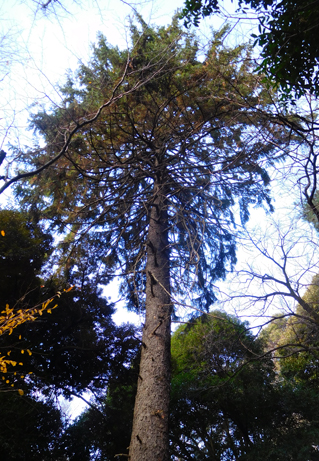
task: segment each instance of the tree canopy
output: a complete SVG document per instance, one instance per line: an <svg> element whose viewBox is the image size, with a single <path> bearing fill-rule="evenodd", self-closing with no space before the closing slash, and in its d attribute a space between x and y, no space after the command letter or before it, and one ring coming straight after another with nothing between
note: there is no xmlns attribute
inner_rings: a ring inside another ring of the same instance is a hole
<svg viewBox="0 0 319 461"><path fill-rule="evenodd" d="M195 38L181 30L175 20L168 28L152 29L142 23L142 31L132 25L131 71L127 78L127 85L133 86L140 70L145 73L159 54L170 51L164 67L160 64L157 77L104 112L102 117L75 138L67 153L55 165L30 182L18 187L18 191L28 209L36 207L44 218L50 220L52 227L59 230L73 228L63 246L67 248L74 243L77 235L80 242L85 229L90 229L86 236L90 250L95 249L95 259L99 258L104 274L120 271L126 274L127 300L131 307L144 308L139 298L144 281L142 270L145 260L145 246L149 221L147 208L154 202L154 186L159 180L167 185L167 202L170 245L175 249L171 253L171 282L177 292L182 292L182 281L187 287L190 280L199 281L193 285L201 307L209 307L214 298L210 283L225 275L225 264L232 265L235 261L235 249L231 229L234 218L232 207L238 202L243 223L248 219L250 206L269 202L268 189L269 178L264 167L265 161L273 155L273 139L280 143L285 137L256 109L272 103L258 78L252 74L248 50L242 46L232 49L223 49L222 38L226 30L217 33L213 39L203 62L197 59L198 49ZM60 141L59 125L71 123L104 99L118 77L127 58L125 53L107 44L102 35L90 65L81 67L77 73L77 80L70 79L63 91L66 95L65 108L49 113L37 113L31 125L47 142L47 151L29 159L38 166L54 155ZM212 251L204 253L200 243L205 241L205 245L211 245Z"/></svg>
<svg viewBox="0 0 319 461"><path fill-rule="evenodd" d="M32 294L33 290L40 289L41 281L38 276L45 261L49 256L52 250L51 244L53 239L49 233L45 233L38 224L28 221L26 214L17 211L9 210L2 210L0 213L0 226L3 232L1 236L0 243L1 266L0 271L2 283L1 284L1 292L2 307L4 308L7 303L11 308L18 303L20 307L33 307L30 303L28 296L32 298Z"/></svg>
<svg viewBox="0 0 319 461"><path fill-rule="evenodd" d="M240 322L237 318L218 311L214 311L191 323L178 328L172 339L173 377L172 383L171 432L171 448L175 458L207 460L249 460L264 459L268 461L313 459L317 457L316 441L318 437L317 413L318 409L318 391L315 365L309 363L307 367L302 361L302 356L308 356L307 352L291 355L291 349L283 347L279 367L274 363L274 355L264 352L273 345L268 343L269 337L266 333L259 338L253 335L247 322ZM288 345L279 321L280 338L279 343ZM291 324L289 336L293 334L294 327L299 328L298 324ZM316 339L313 344L316 350Z"/></svg>
<svg viewBox="0 0 319 461"><path fill-rule="evenodd" d="M224 48L221 41L228 29L215 33L203 59L199 59L199 48L194 36L182 30L175 19L169 27L156 28L146 25L142 18L130 25L132 46L129 54L107 44L102 35L89 65L80 67L74 79L71 75L63 91L65 95L64 107L38 113L32 120L33 129L44 139L46 147L35 156L25 156L32 166L49 165L51 157L55 163L17 189L26 207L51 223L51 228L68 234L61 245L67 266L72 260L77 267L76 250L84 242L88 245L96 266L96 281L106 283L115 275L122 276L122 291L129 307L146 311L139 379L130 449L131 460L168 459L168 413L170 370L170 317L175 297L187 294L193 306L208 310L215 299L213 281L223 277L236 261L233 231L236 219L234 209L239 208L242 224L248 220L251 205L269 205L268 185L269 179L264 164L272 161L279 145L286 143L285 130L279 130L264 113L273 100L257 76L253 76L249 49L244 46ZM73 137L63 155L59 153L65 130L69 131L80 119L102 105L104 109L92 123L84 125ZM103 101L108 100L120 78L128 91L112 105L104 106ZM136 87L142 74L144 85ZM130 70L123 76L125 65Z"/></svg>
<svg viewBox="0 0 319 461"><path fill-rule="evenodd" d="M21 325L9 335L0 338L0 346L15 362L23 355L23 369L33 372L25 379L25 371L12 379L25 385L26 399L35 400L33 392L40 392L49 409L56 409L51 397L61 394L68 398L89 389L95 394L95 400L90 409L63 434L64 458L103 459L120 453L134 461L168 460L170 456L205 459L257 459L266 447L270 459L283 459L287 453L285 421L294 426L293 434L299 435L312 420L301 404L295 412L291 404L297 384L282 385L281 377L262 341L252 336L245 324L221 312L215 312L214 321L204 316L187 328L179 330L173 373L173 407L169 410L170 374L170 323L175 307L190 307L200 312L209 311L216 300L215 282L232 270L236 262L236 233L248 220L253 207L262 206L271 211L268 167L285 154L291 139L306 142L312 135L316 117L278 115L278 95L254 69L251 47L244 45L228 47L223 44L229 28L213 33L205 50L193 34L181 27L176 17L168 27L149 26L138 15L130 26L130 47L124 51L111 45L100 34L90 62L69 73L61 90L63 102L33 114L31 124L38 143L35 148L15 151L20 162L16 177L3 177L3 190L14 182L24 179L15 189L25 214L25 227L34 233L28 236L38 245L32 257L32 247L23 264L29 269L27 296L21 290L20 302L32 304L74 285L59 302L59 308L30 325ZM131 326L116 328L111 319L114 306L102 296L101 287L120 279L120 294L127 307L145 314L142 341L137 340ZM15 303L14 282L20 288L19 258L25 249L21 231L11 274L3 288ZM131 366L141 343L139 372ZM53 252L50 243L50 234L58 239ZM296 443L289 453L291 460L297 451ZM176 422L173 430L168 427L169 417ZM119 405L123 409L124 423L119 415ZM76 444L73 437L81 437L81 444ZM134 411L133 398L136 386L138 380ZM103 438L102 426L109 433ZM36 229L42 229L37 240Z"/></svg>
<svg viewBox="0 0 319 461"><path fill-rule="evenodd" d="M259 68L273 80L280 84L285 94L291 97L293 93L299 97L307 92L319 95L318 72L319 46L316 38L319 30L319 10L317 2L309 0L283 0L279 2L272 0L239 0L239 8L245 13L245 5L249 5L256 13L259 20L259 34L253 36L261 49L262 62ZM187 23L192 22L198 26L201 17L209 16L219 11L219 6L223 3L216 0L186 0L182 15Z"/></svg>
<svg viewBox="0 0 319 461"><path fill-rule="evenodd" d="M90 391L101 397L112 383L124 384L130 374L130 364L137 353L140 342L131 326L116 327L111 318L114 309L101 294L99 289L91 285L87 274L73 271L72 282L78 286L72 290L63 290L70 285L71 277L67 274L47 274L43 267L46 261L46 252L51 253L50 239L43 231L40 225L32 222L32 216L10 210L2 210L0 214L0 224L5 226L7 239L1 246L0 272L5 275L1 278L0 289L4 301L9 299L16 301L12 308L13 312L32 312L31 322L18 322L9 334L0 335L1 366L0 371L0 410L2 417L0 450L8 461L40 459L55 460L62 455L61 438L67 424L57 400L62 395L68 400L74 395L81 396L83 392ZM51 311L42 308L43 300L56 296L59 289L62 295L55 298L59 307ZM14 296L20 296L24 288L26 293L17 300Z"/></svg>
<svg viewBox="0 0 319 461"><path fill-rule="evenodd" d="M220 311L214 311L198 318L194 318L188 323L179 327L172 336L172 377L170 419L170 459L226 460L251 461L261 458L270 461L316 459L316 442L318 435L317 413L318 403L317 385L314 381L314 375L304 375L305 366L295 355L281 354L280 367L275 363L273 354L265 352L274 345L267 328L261 338L254 336L247 322L241 322L235 317ZM136 369L126 380L109 387L107 396L99 406L100 413L94 408L88 408L66 431L60 442L66 455L73 461L82 460L106 461L125 454L125 448L129 441L133 414L136 379ZM278 326L276 322L271 324L273 330ZM281 337L283 332L279 325Z"/></svg>
<svg viewBox="0 0 319 461"><path fill-rule="evenodd" d="M271 426L277 403L276 392L272 385L275 376L273 364L270 358L255 360L256 357L263 355L263 342L255 339L248 328L248 324L220 311L214 311L195 320L188 325L179 327L172 337L173 378L172 383L172 415L171 436L172 452L178 457L203 460L244 459L258 459L259 444L266 443L268 436L267 432Z"/></svg>

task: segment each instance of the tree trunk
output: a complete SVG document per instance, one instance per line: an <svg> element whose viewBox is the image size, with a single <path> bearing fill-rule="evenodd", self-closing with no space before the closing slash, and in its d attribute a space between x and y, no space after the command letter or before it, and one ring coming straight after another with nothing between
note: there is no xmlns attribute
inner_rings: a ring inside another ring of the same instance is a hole
<svg viewBox="0 0 319 461"><path fill-rule="evenodd" d="M130 447L130 461L169 461L169 453L168 422L169 412L170 374L170 317L171 313L170 286L168 235L168 226L166 198L162 188L158 185L154 186L155 197L151 208L147 249L146 278L146 317L143 332L141 357L137 393L135 403L132 433Z"/></svg>

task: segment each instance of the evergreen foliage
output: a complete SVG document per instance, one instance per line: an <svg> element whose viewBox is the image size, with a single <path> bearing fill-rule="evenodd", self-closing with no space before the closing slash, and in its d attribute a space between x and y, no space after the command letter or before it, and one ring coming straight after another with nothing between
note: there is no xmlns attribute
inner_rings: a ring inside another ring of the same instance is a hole
<svg viewBox="0 0 319 461"><path fill-rule="evenodd" d="M175 457L185 459L212 460L226 460L261 459L257 456L263 451L262 446L266 444L278 405L276 389L273 385L275 376L272 360L268 357L259 359L263 352L263 342L254 338L248 328L248 324L219 311L214 311L199 318L189 325L179 327L172 339L173 377L172 383L171 448ZM264 459L268 459L264 453Z"/></svg>
<svg viewBox="0 0 319 461"><path fill-rule="evenodd" d="M198 319L191 325L180 327L172 337L173 374L171 416L171 449L176 458L206 460L250 460L263 459L269 461L317 459L318 415L317 343L313 334L307 335L307 343L300 333L304 330L302 322L288 320L285 332L281 320L272 324L259 339L250 334L247 323L221 312L215 311ZM298 351L296 346L279 349L280 367L276 367L271 355L264 355L265 349L274 347L275 330L277 325L279 329L277 346L296 342L296 338L306 347L306 351ZM305 298L310 303L318 287L313 285ZM306 315L298 308L297 314ZM271 328L271 335L267 334Z"/></svg>
<svg viewBox="0 0 319 461"><path fill-rule="evenodd" d="M59 445L64 425L61 413L52 400L41 401L29 396L20 396L16 394L0 392L0 409L1 413L0 430L0 450L2 459L8 461L57 461L59 453Z"/></svg>
<svg viewBox="0 0 319 461"><path fill-rule="evenodd" d="M54 461L65 458L61 438L67 424L56 399L61 393L66 398L82 394L87 388L103 399L108 386L123 385L131 374L130 363L137 354L140 343L132 326L116 327L110 318L115 309L101 295L100 290L92 285L86 273L80 267L68 274L68 278L51 275L45 279L42 272L47 253L51 253L51 238L42 231L40 226L32 222L31 217L16 211L4 210L0 212L0 223L6 231L0 246L0 271L3 275L0 285L0 292L3 300L16 300L14 309L29 308L42 303L60 290L64 293L57 299L58 307L50 312L43 312L36 320L18 325L10 334L0 336L0 354L16 364L13 368L10 364L0 372L0 402L1 422L0 452L7 461L41 460ZM63 292L63 288L71 282L77 285L73 290ZM26 293L17 300L14 296L21 295L25 289Z"/></svg>
<svg viewBox="0 0 319 461"><path fill-rule="evenodd" d="M228 28L215 32L207 49L203 51L193 35L180 29L176 17L169 27L149 27L140 16L131 25L131 46L128 52L109 45L101 34L90 63L70 74L63 89L63 105L33 115L32 127L41 139L37 150L24 153L26 171L40 171L15 189L26 212L5 211L0 213L0 294L13 310L39 304L63 290L58 309L45 313L31 325L22 324L0 339L0 349L19 365L19 373L0 369L0 414L0 453L8 460L105 461L130 454L131 461L167 459L299 461L318 458L318 276L314 280L292 319L274 322L259 339L253 336L247 324L218 310L192 319L188 325L179 328L172 338L172 407L168 410L170 374L170 318L175 302L208 311L216 299L213 282L224 277L236 262L236 222L247 223L252 206L266 206L271 210L267 165L273 164L277 148L289 142L284 125L302 137L304 127L282 117L279 122L266 115L276 97L252 71L251 49L245 45L227 49L223 44ZM307 2L242 0L264 13L257 40L263 47L263 69L275 77L288 95L293 87L299 97L307 91L317 93L317 48L308 30L317 29L315 8L312 16ZM120 276L121 290L128 308L146 312L142 343L136 337L137 332L129 325L117 328L110 319L115 307L102 297L101 286ZM61 394L67 398L89 389L95 394L95 403L68 428L54 399ZM205 2L187 2L196 23L200 14L208 15L218 8L218 0ZM51 233L58 231L62 239L53 253ZM269 348L277 348L281 366L275 367ZM13 388L17 383L24 388L19 397ZM168 450L168 415L170 419L170 454ZM43 269L47 261L58 272ZM11 182L25 177L19 173ZM38 224L45 221L46 231ZM70 143L64 141L71 132Z"/></svg>
<svg viewBox="0 0 319 461"><path fill-rule="evenodd" d="M318 3L310 0L283 0L279 2L272 0L239 0L239 8L243 13L247 13L247 4L256 11L259 21L259 34L253 36L261 49L262 62L259 68L273 80L280 84L285 96L291 98L295 95L299 97L308 92L318 95L319 91L318 78L319 78L318 69L319 50L317 38L319 27L319 12ZM217 13L222 2L217 0L186 0L182 15L188 25L191 22L198 26L201 18Z"/></svg>
<svg viewBox="0 0 319 461"><path fill-rule="evenodd" d="M192 291L195 305L208 309L214 300L213 281L223 277L236 261L233 235L234 207L239 206L242 222L249 220L249 207L269 202L268 188L269 178L264 168L264 161L273 155L273 138L280 144L284 136L260 113L271 101L257 77L253 75L248 49L242 45L232 49L222 46L226 28L214 35L204 61L198 57L200 51L194 37L179 28L176 20L167 28L152 29L139 18L140 29L133 23L131 27L132 44L129 73L125 84L132 87L142 72L144 78L159 65L158 76L108 108L95 123L76 136L67 152L57 164L18 188L18 193L27 208L36 208L52 227L61 231L72 230L63 244L66 252L74 242L81 243L85 231L97 266L104 283L116 273L124 274L125 282L122 286L129 307L143 309L144 303L141 298L146 280L144 271L150 208L155 199L155 186L159 186L165 197L170 250L170 268L172 292L180 294ZM107 44L101 35L91 63L80 68L75 79L70 76L64 89L66 106L51 113L39 113L33 119L32 126L46 141L46 152L28 160L37 167L55 155L62 139L61 126L71 124L103 102L121 75L128 54ZM165 54L165 66L157 57Z"/></svg>
<svg viewBox="0 0 319 461"><path fill-rule="evenodd" d="M64 449L66 456L73 461L110 461L116 459L121 454L125 454L130 443L132 428L134 404L136 389L138 364L132 364L131 373L127 375L125 381L122 380L117 382L112 380L108 387L107 396L100 402L99 411L90 407L81 415L66 429L65 433L60 442ZM139 355L135 358L139 359Z"/></svg>
<svg viewBox="0 0 319 461"><path fill-rule="evenodd" d="M295 312L287 319L274 320L263 332L263 337L267 343L267 348L273 351L272 355L276 358L278 386L280 390L280 403L282 407L282 416L276 424L277 432L273 434L273 444L278 448L275 452L278 457L269 459L289 459L293 460L312 459L317 459L318 455L317 441L319 436L318 413L319 406L318 354L318 322L302 306L298 305ZM302 299L316 314L318 311L318 276L315 276Z"/></svg>
<svg viewBox="0 0 319 461"><path fill-rule="evenodd" d="M178 328L172 338L172 379L170 425L170 459L223 460L253 461L259 459L274 461L317 459L316 442L318 435L317 413L318 405L318 392L312 376L303 374L305 364L296 360L297 355L282 357L280 370L275 365L271 355L265 355L265 348L273 347L276 322L272 324L272 334L271 345L264 341L269 339L268 330L261 339L254 337L250 331L248 323L219 311L214 311ZM73 461L82 460L107 461L113 459L116 454L123 454L130 435L135 387L135 373L131 373L126 382L109 388L108 396L100 408L102 414L91 408L78 418L66 431L62 444L66 454ZM279 332L284 336L280 321ZM304 377L300 381L299 372Z"/></svg>
<svg viewBox="0 0 319 461"><path fill-rule="evenodd" d="M95 270L91 273L97 283L105 283L118 274L122 279L121 289L128 307L146 311L140 369L130 450L131 461L157 459L168 460L168 416L170 369L170 318L174 297L189 298L193 306L208 310L215 300L214 281L224 277L236 262L234 234L235 210L239 210L242 224L248 220L251 206L270 205L266 164L272 161L278 146L286 142L286 130L277 128L264 113L271 104L272 98L252 71L249 49L244 46L225 48L222 43L228 28L215 33L203 59L195 37L181 30L176 19L166 28L151 28L139 16L137 24L131 23L131 55L108 45L101 35L89 66L81 66L75 79L70 75L64 90L64 107L52 109L50 113L40 112L33 118L32 126L44 139L46 147L29 159L30 166L38 168L54 159L54 164L17 189L26 207L51 222L51 228L67 234L61 246L63 258L59 262L79 264L75 256L83 241L90 249L95 260ZM79 129L63 155L59 154L65 135L80 123L82 118L104 106L104 110L93 122ZM127 89L136 88L105 107L104 102L113 94L119 80ZM130 71L123 77L125 67Z"/></svg>
<svg viewBox="0 0 319 461"><path fill-rule="evenodd" d="M47 233L36 223L29 221L27 215L17 211L11 210L2 210L0 213L0 227L5 235L1 235L0 242L0 275L1 283L0 292L1 306L4 310L6 303L11 307L33 307L34 295L33 291L40 289L41 281L38 276L42 267L52 250L52 237Z"/></svg>

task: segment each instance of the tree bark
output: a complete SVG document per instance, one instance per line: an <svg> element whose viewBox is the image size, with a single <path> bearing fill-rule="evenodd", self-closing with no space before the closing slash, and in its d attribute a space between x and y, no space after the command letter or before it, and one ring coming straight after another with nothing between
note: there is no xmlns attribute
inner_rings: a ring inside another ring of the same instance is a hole
<svg viewBox="0 0 319 461"><path fill-rule="evenodd" d="M143 329L142 348L137 393L135 403L132 434L129 453L131 461L169 461L169 453L168 422L169 414L170 372L170 339L171 309L169 259L167 210L165 193L158 183L154 188L154 200L150 210L150 218L147 248L146 277L146 312L145 325Z"/></svg>

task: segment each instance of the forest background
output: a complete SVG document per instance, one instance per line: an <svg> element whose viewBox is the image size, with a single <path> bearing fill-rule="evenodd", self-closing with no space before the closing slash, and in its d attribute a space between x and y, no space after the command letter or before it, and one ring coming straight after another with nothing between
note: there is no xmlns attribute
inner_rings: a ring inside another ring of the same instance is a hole
<svg viewBox="0 0 319 461"><path fill-rule="evenodd" d="M296 454L316 460L317 420L309 407L316 408L316 349L316 295L310 289L316 287L317 233L304 219L306 212L299 203L309 178L309 157L305 145L314 151L316 144L316 98L307 95L295 105L290 101L283 101L285 115L291 111L296 118L282 123L292 140L293 147L284 162L271 166L273 203L282 222L275 221L276 214L269 214L269 209L252 213L263 225L256 229L256 221L244 227L237 221L237 246L244 249L235 277L218 286L219 311L214 310L215 326L200 335L211 337L203 351L196 342L191 345L190 356L196 356L195 363L202 363L202 369L194 368L178 349L173 364L173 393L174 411L171 416L176 431L170 435L172 457L186 459L248 459L268 447L270 459L299 459ZM19 372L8 369L3 370L3 408L7 415L2 445L6 447L8 459L37 459L42 459L49 443L50 451L46 459L68 459L105 459L126 454L121 432L129 434L136 367L140 338L132 326L115 327L111 319L114 305L102 297L96 285L104 280L92 276L95 263L90 253L90 247L80 249L75 269L68 267L68 278L61 269L54 274L45 264L52 250L49 235L38 227L40 221L15 212L2 212L1 225L5 239L2 295L8 305L17 309L32 305L43 305L41 299L62 295L55 310L32 325L26 323L10 335L4 335L2 349L10 360L13 355L22 356ZM14 47L15 29L3 34L3 82L2 93L5 98L2 152L11 150L2 165L6 176L23 151L28 154L32 138L21 129L26 119L23 113L35 114L58 97L63 102L66 92L60 93L55 84L64 72L54 65L58 79L50 76L45 67L39 66L40 58ZM58 395L86 397L89 388L94 396L89 405L91 409L75 424L67 429L59 412ZM235 317L225 317L224 309L245 318L255 316L258 320L253 324L264 326L270 319L275 326L261 333L265 346ZM19 454L16 441L21 439L25 420L29 418L31 407L39 419L25 439L25 446ZM60 22L60 31L65 30L62 14L66 14L65 22L72 19L63 9L44 17L40 7L34 21ZM247 405L248 400L263 406L245 413L244 421L238 421L230 409ZM279 368L269 363L269 353L263 363L265 347L272 350L272 356L283 349L286 362ZM189 322L190 310L177 297L176 321ZM268 415L255 425L248 418L258 419L270 402L274 405L277 422ZM300 444L289 448L289 458L284 434L287 429L299 436ZM260 383L249 387L253 394L237 401L254 375ZM239 34L230 39L232 30L226 33L228 46L238 46ZM29 66L34 76L17 77L16 69L20 67L24 73ZM16 256L9 271L8 250ZM203 378L194 394L194 376ZM33 68L40 70L44 83L40 84ZM124 411L124 427L118 421L119 410ZM235 344L239 337L240 343L251 342L241 350ZM30 85L40 90L40 97L28 89ZM18 251L25 245L30 249L21 256ZM201 316L206 309L197 306L197 316ZM225 319L230 331L217 323ZM284 381L285 385L274 387L271 383ZM20 414L19 424L9 422L17 419L18 407ZM74 281L75 289L63 294ZM229 400L232 393L237 397L236 404ZM42 269L42 280L33 277ZM249 352L260 359L257 366ZM199 420L204 430L196 433ZM220 385L230 388L219 394ZM20 397L14 389L18 388L25 393ZM91 433L92 437L85 438L81 431ZM305 123L307 129L300 133L301 123ZM34 15L34 4L26 4ZM205 317L201 317L203 324L211 324ZM276 435L269 429L276 424ZM284 345L277 337L288 339ZM298 359L288 361L291 354ZM277 408L286 405L283 413ZM308 286L311 292L303 296ZM188 414L188 420L183 420L183 414ZM44 436L39 443L39 432ZM276 313L277 323L271 316ZM189 425L188 430L178 432ZM80 279L83 286L78 290Z"/></svg>

